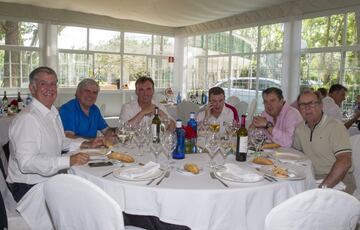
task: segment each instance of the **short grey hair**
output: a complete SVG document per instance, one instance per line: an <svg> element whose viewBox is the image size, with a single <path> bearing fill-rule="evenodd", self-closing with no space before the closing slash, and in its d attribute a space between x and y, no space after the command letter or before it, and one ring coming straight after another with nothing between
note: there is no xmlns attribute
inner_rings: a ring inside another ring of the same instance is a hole
<svg viewBox="0 0 360 230"><path fill-rule="evenodd" d="M37 68L32 71L29 75L29 82L30 84L34 84L34 83L37 79L41 73L45 73L50 75L54 75L56 78L57 80L57 75L55 71L51 68L46 66L41 66Z"/></svg>
<svg viewBox="0 0 360 230"><path fill-rule="evenodd" d="M77 87L76 94L77 95L79 91L86 87L88 85L93 85L97 86L98 93L100 90L99 84L93 79L91 78L86 78L84 79L79 83Z"/></svg>
<svg viewBox="0 0 360 230"><path fill-rule="evenodd" d="M304 91L299 94L297 98L297 103L299 103L300 97L304 95L310 94L315 95L319 103L322 103L322 97L320 92L319 91L315 91L310 89L308 89Z"/></svg>

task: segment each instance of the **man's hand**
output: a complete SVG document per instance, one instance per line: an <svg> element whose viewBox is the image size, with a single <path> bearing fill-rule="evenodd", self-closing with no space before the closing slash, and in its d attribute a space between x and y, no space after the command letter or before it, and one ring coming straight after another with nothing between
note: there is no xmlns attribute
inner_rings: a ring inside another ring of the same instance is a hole
<svg viewBox="0 0 360 230"><path fill-rule="evenodd" d="M104 137L97 137L93 139L88 141L84 141L81 145L80 148L95 148L99 147L104 146L105 142L104 144Z"/></svg>
<svg viewBox="0 0 360 230"><path fill-rule="evenodd" d="M142 112L144 116L150 116L154 114L155 112L155 107L157 107L153 104L149 105L146 107L142 109Z"/></svg>
<svg viewBox="0 0 360 230"><path fill-rule="evenodd" d="M206 105L205 108L205 115L204 119L208 119L211 114L211 111L213 107L212 103L210 103Z"/></svg>
<svg viewBox="0 0 360 230"><path fill-rule="evenodd" d="M89 155L85 153L80 152L80 153L75 154L70 156L70 166L77 165L81 165L86 164L89 160Z"/></svg>
<svg viewBox="0 0 360 230"><path fill-rule="evenodd" d="M257 116L256 115L253 119L252 125L253 125L257 128L265 128L266 125L268 121L267 120L265 117Z"/></svg>

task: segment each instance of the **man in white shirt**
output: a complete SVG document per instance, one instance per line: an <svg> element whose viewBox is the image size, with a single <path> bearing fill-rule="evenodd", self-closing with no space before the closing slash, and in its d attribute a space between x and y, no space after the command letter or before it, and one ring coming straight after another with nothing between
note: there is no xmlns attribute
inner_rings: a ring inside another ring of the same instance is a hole
<svg viewBox="0 0 360 230"><path fill-rule="evenodd" d="M204 110L198 113L197 118L196 118L200 125L203 125L204 121L207 121L210 125L212 122L216 122L220 124L220 133L225 133L225 131L224 122L231 123L234 121L238 121L238 115L236 109L234 111L230 106L225 103L225 94L223 89L219 87L214 87L209 90L209 103L206 105Z"/></svg>
<svg viewBox="0 0 360 230"><path fill-rule="evenodd" d="M335 84L330 87L329 91L328 96L322 99L323 107L323 112L330 117L331 117L337 120L342 121L343 117L341 109L341 104L345 99L347 90L348 89L340 84ZM346 122L344 124L346 128L350 128L354 122L356 122L360 117L360 111L356 111L353 117Z"/></svg>
<svg viewBox="0 0 360 230"><path fill-rule="evenodd" d="M73 165L80 165L88 162L89 156L84 153L78 153L71 156L61 156L62 150L77 149L80 147L95 147L103 144L102 139L95 139L91 141L85 141L82 139L72 140L65 138L63 127L57 110L53 104L57 96L57 75L50 67L38 67L29 74L29 90L33 97L33 101L15 117L11 124L9 129L10 147L10 155L7 182L8 182L14 199L18 202L32 186L38 183L43 182L55 175L61 170L66 169Z"/></svg>
<svg viewBox="0 0 360 230"><path fill-rule="evenodd" d="M153 100L154 90L154 84L153 80L149 77L144 76L137 79L135 84L136 90L135 92L138 98L123 105L121 109L120 116L120 121L127 122L133 124L137 124L143 121L147 122L151 122L153 116L155 112L155 107L159 107L159 113L160 119L170 118L170 121L169 129L174 131L175 127L175 122L170 117L166 111L165 107L159 103L158 103Z"/></svg>

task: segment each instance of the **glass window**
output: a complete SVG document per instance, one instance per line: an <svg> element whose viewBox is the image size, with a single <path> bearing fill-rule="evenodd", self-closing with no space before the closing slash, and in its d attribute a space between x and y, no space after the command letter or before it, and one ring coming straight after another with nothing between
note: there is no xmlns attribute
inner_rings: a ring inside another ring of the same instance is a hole
<svg viewBox="0 0 360 230"><path fill-rule="evenodd" d="M120 48L121 36L120 38L121 33L117 31L113 31L96 29L89 29L89 50L100 51L116 52L120 52Z"/></svg>
<svg viewBox="0 0 360 230"><path fill-rule="evenodd" d="M348 89L346 101L344 103L350 106L352 104L356 101L356 96L360 94L360 51L356 52L350 51L352 52L346 52L345 64L344 83Z"/></svg>
<svg viewBox="0 0 360 230"><path fill-rule="evenodd" d="M59 87L77 87L77 85L82 79L94 76L93 67L92 65L93 61L93 56L86 54L63 53L59 53L59 60L58 81Z"/></svg>
<svg viewBox="0 0 360 230"><path fill-rule="evenodd" d="M100 86L104 89L117 89L117 79L120 79L121 71L121 56L116 54L98 54L98 53L94 55L94 75L93 77L98 81Z"/></svg>
<svg viewBox="0 0 360 230"><path fill-rule="evenodd" d="M169 37L165 36L155 35L154 38L154 55L174 56L174 44L175 40L173 37Z"/></svg>
<svg viewBox="0 0 360 230"><path fill-rule="evenodd" d="M228 31L224 32L222 32L210 34L208 36L208 55L214 55L225 54L229 53L230 47L230 32Z"/></svg>
<svg viewBox="0 0 360 230"><path fill-rule="evenodd" d="M151 58L151 64L148 69L149 69L149 73L150 72L155 84L155 87L159 88L163 88L172 87L172 81L173 63L168 63L168 58L163 58L159 57L157 58Z"/></svg>
<svg viewBox="0 0 360 230"><path fill-rule="evenodd" d="M85 50L87 50L87 28L80 27L64 26L58 26L58 48L61 49Z"/></svg>
<svg viewBox="0 0 360 230"><path fill-rule="evenodd" d="M144 54L151 54L152 35L147 34L131 33L125 32L124 51L125 53Z"/></svg>
<svg viewBox="0 0 360 230"><path fill-rule="evenodd" d="M123 58L124 68L124 74L122 80L122 82L123 86L128 85L129 89L135 89L135 81L140 77L145 75L146 76L150 76L150 74L148 71L147 66L148 58L145 56L126 55L125 54Z"/></svg>
<svg viewBox="0 0 360 230"><path fill-rule="evenodd" d="M39 47L39 27L38 23L27 22L5 21L1 21L0 19L0 45L11 45L31 47Z"/></svg>
<svg viewBox="0 0 360 230"><path fill-rule="evenodd" d="M237 30L232 31L232 53L252 53L257 51L258 33L258 27L252 27L250 28L249 28Z"/></svg>
<svg viewBox="0 0 360 230"><path fill-rule="evenodd" d="M355 14L357 13L351 12L353 13L348 13L347 18L347 28L346 35L347 45L355 45L360 43L359 37L358 37L360 33L360 13Z"/></svg>
<svg viewBox="0 0 360 230"><path fill-rule="evenodd" d="M340 14L338 15L333 15L324 17L320 17L302 20L302 39L306 44L304 48L311 48L332 47L342 46L342 39L343 33L342 33L344 26L344 14Z"/></svg>
<svg viewBox="0 0 360 230"><path fill-rule="evenodd" d="M261 51L280 51L282 50L283 42L284 23L279 23L279 24L265 25L260 27L261 39Z"/></svg>
<svg viewBox="0 0 360 230"><path fill-rule="evenodd" d="M208 80L209 88L210 88L220 81L227 80L229 77L229 56L219 57L210 57L212 56L208 57L208 67L207 71L208 75Z"/></svg>

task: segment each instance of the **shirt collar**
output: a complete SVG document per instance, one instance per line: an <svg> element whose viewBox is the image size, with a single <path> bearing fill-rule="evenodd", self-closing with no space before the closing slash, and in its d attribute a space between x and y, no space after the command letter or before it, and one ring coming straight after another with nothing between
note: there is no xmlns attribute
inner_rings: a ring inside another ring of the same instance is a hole
<svg viewBox="0 0 360 230"><path fill-rule="evenodd" d="M32 103L33 106L40 111L40 113L44 116L48 116L46 115L50 114L55 117L58 115L58 112L54 105L51 106L51 109L49 109L39 101L35 98L33 98Z"/></svg>

